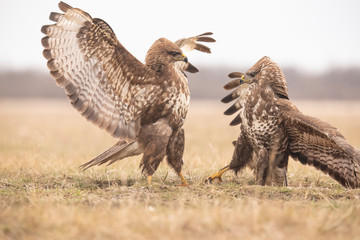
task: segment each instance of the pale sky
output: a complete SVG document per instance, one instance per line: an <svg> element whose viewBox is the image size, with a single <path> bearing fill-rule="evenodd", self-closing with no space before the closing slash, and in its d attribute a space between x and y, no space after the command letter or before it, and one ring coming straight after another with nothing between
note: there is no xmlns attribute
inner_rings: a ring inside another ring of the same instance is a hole
<svg viewBox="0 0 360 240"><path fill-rule="evenodd" d="M265 55L269 56L283 67L298 67L303 70L319 72L334 67L360 67L360 0L300 0L292 1L288 0L214 1L184 0L172 1L168 0L140 1L133 0L121 1L66 0L68 4L88 12L91 16L103 19L112 27L121 43L136 57L143 62L147 50L156 39L164 37L174 41L180 38L188 37L209 31L213 32L217 42L211 45L213 54L209 55L196 52L192 52L187 54L190 61L197 66L207 65L216 67L223 66L231 66L248 67ZM48 17L51 11L59 12L57 5L58 1L48 0L0 0L0 31L0 69L8 69L17 70L26 69L47 70L45 60L42 56L42 47L40 41L43 35L40 31L42 25L52 24Z"/></svg>

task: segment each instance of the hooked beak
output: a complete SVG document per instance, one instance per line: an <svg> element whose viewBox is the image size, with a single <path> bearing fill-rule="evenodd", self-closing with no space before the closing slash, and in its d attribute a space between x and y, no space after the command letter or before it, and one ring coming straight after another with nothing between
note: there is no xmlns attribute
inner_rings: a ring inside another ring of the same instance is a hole
<svg viewBox="0 0 360 240"><path fill-rule="evenodd" d="M176 58L177 61L182 61L186 63L188 63L188 59L184 53L181 53L181 55L178 55Z"/></svg>
<svg viewBox="0 0 360 240"><path fill-rule="evenodd" d="M184 53L182 53L181 58L180 56L179 61L184 61L182 62L188 63L188 59Z"/></svg>
<svg viewBox="0 0 360 240"><path fill-rule="evenodd" d="M245 74L241 76L240 80L240 84L247 83L249 84L252 83L252 79L247 78L246 79Z"/></svg>
<svg viewBox="0 0 360 240"><path fill-rule="evenodd" d="M224 89L229 90L234 88L237 87L241 86L243 84L251 84L253 81L253 79L245 74L240 72L234 72L227 75L231 78L237 78L227 83L224 87Z"/></svg>

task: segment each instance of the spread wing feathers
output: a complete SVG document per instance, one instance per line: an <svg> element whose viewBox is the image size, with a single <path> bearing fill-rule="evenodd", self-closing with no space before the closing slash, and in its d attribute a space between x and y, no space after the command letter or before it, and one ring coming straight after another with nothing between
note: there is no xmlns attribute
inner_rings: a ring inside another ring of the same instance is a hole
<svg viewBox="0 0 360 240"><path fill-rule="evenodd" d="M86 118L115 137L130 141L135 138L139 130L140 116L154 98L158 89L153 83L155 77L154 73L133 56L120 44L110 26L101 19L93 18L87 13L77 8L73 8L65 3L59 2L59 8L65 13L51 13L49 18L56 24L43 26L41 30L46 36L41 40L44 47L43 55L48 61L47 65L50 70L50 75L55 79L57 84L64 89L72 105Z"/></svg>
<svg viewBox="0 0 360 240"><path fill-rule="evenodd" d="M242 84L242 79L238 78L240 79L236 79L231 81L225 85L224 84L224 89L226 90L230 90L239 86Z"/></svg>
<svg viewBox="0 0 360 240"><path fill-rule="evenodd" d="M237 87L235 90L226 96L221 100L224 103L228 103L236 99L236 101L223 113L226 115L231 115L237 112L241 109L244 104L245 98L246 93L248 93L250 85L251 84L239 82L243 80L239 79L235 79L229 83L224 86L225 89L232 89L236 87ZM240 124L242 121L240 114L237 114L235 118L230 122L230 125L233 126ZM229 74L230 78L231 74Z"/></svg>
<svg viewBox="0 0 360 240"><path fill-rule="evenodd" d="M198 42L216 42L216 40L209 36L213 34L214 33L208 32L196 36L187 38L180 39L175 42L176 45L183 51L191 51L195 49L199 51L207 53L211 53L211 52L210 48ZM191 73L195 73L199 71L198 69L189 62L188 63L180 62L176 64L180 64L183 66L179 66L180 69Z"/></svg>
<svg viewBox="0 0 360 240"><path fill-rule="evenodd" d="M328 174L344 186L349 187L360 187L360 151L356 149L348 143L338 130L327 123L315 118L304 115L291 103L286 100L279 100L277 104L281 110L289 140L289 147L292 157L299 160L302 163L312 165L323 172Z"/></svg>
<svg viewBox="0 0 360 240"><path fill-rule="evenodd" d="M187 38L180 39L175 42L175 44L179 46L179 48L183 51L191 51L195 49L199 51L207 53L211 53L211 52L210 48L198 42L215 42L216 40L209 36L213 34L214 33L208 32L196 36Z"/></svg>
<svg viewBox="0 0 360 240"><path fill-rule="evenodd" d="M142 151L137 141L135 141L127 142L123 140L118 142L110 148L93 159L86 163L81 165L80 169L84 171L89 168L96 165L101 165L105 163L109 162L108 165L112 164L113 163L126 157L137 155L141 153Z"/></svg>
<svg viewBox="0 0 360 240"><path fill-rule="evenodd" d="M231 72L233 73L229 73L228 76L230 78L239 78L243 76L244 74L245 73L237 72Z"/></svg>

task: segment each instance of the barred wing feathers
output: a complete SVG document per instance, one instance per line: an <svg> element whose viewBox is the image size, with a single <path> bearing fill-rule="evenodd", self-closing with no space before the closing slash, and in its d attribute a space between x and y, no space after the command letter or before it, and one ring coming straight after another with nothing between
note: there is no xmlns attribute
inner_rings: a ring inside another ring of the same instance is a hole
<svg viewBox="0 0 360 240"><path fill-rule="evenodd" d="M43 26L41 30L46 36L41 40L44 47L43 55L48 61L47 65L50 71L50 75L55 79L57 84L64 89L72 105L76 109L87 119L108 132L113 136L129 141L135 138L140 128L140 117L151 103L160 88L155 84L155 74L126 50L117 39L109 25L101 19L93 18L87 13L77 8L73 8L65 3L59 2L59 8L65 13L51 13L49 18L56 24Z"/></svg>
<svg viewBox="0 0 360 240"><path fill-rule="evenodd" d="M184 52L188 51L197 50L201 52L210 53L212 53L211 52L210 48L200 43L201 42L215 42L217 41L213 38L209 36L213 34L212 32L208 32L195 36L187 38L183 38L176 41L175 44ZM197 68L190 63L185 63L182 62L177 64L181 64L180 69L193 73L195 73L199 71Z"/></svg>
<svg viewBox="0 0 360 240"><path fill-rule="evenodd" d="M180 39L175 42L180 48L183 51L191 51L195 49L199 51L207 53L211 53L211 52L210 48L198 42L215 42L216 40L209 36L213 34L214 33L208 32L192 37Z"/></svg>
<svg viewBox="0 0 360 240"><path fill-rule="evenodd" d="M292 157L299 160L301 163L311 165L329 175L343 185L349 187L360 187L360 151L356 149L348 143L339 131L331 125L316 118L304 115L288 100L280 100L276 103L281 110L289 140L289 146Z"/></svg>

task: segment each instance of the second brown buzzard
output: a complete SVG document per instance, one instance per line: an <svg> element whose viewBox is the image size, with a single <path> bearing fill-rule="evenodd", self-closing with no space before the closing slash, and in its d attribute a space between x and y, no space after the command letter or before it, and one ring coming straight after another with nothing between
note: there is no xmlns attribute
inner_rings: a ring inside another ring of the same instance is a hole
<svg viewBox="0 0 360 240"><path fill-rule="evenodd" d="M236 100L234 104L225 112L226 116L237 113L230 125L240 125L240 134L236 142L232 160L229 165L209 177L207 181L220 180L223 173L231 169L237 172L247 166L254 170L256 182L261 185L287 185L287 168L289 155L303 164L310 165L328 174L343 186L355 188L360 187L360 151L351 146L337 129L319 119L302 114L293 103L289 100L285 78L279 66L268 57L263 57L245 73L236 72L229 74L229 78L236 78L224 86L225 89L237 89L221 100L226 103Z"/></svg>

